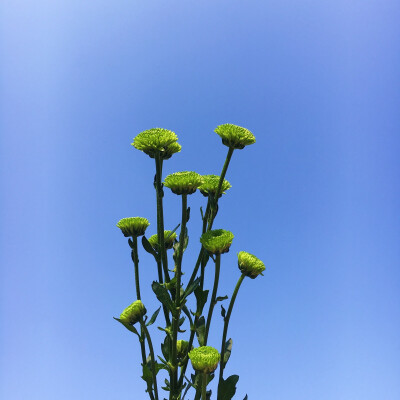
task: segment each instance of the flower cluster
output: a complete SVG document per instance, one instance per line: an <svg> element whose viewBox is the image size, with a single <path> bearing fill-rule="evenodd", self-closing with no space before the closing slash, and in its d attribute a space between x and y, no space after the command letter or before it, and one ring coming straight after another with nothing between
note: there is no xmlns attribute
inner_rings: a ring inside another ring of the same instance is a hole
<svg viewBox="0 0 400 400"><path fill-rule="evenodd" d="M201 236L200 241L205 249L211 254L216 255L221 254L228 252L233 240L234 236L232 232L221 229L217 229L215 230L211 230L206 232Z"/></svg>
<svg viewBox="0 0 400 400"><path fill-rule="evenodd" d="M220 179L220 176L214 175L203 175L202 178L203 178L203 182L199 188L200 192L206 197L210 195L215 196L217 191ZM221 197L227 190L231 188L231 184L225 179L224 179L221 186L220 192L218 197Z"/></svg>
<svg viewBox="0 0 400 400"><path fill-rule="evenodd" d="M265 270L265 266L263 262L255 256L246 252L242 251L238 253L238 264L240 271L250 278L255 279L259 275Z"/></svg>
<svg viewBox="0 0 400 400"><path fill-rule="evenodd" d="M183 172L177 172L169 175L165 178L164 182L164 186L170 188L172 192L179 195L186 194L186 195L194 193L199 186L204 182L202 176L195 172L189 171L185 171Z"/></svg>
<svg viewBox="0 0 400 400"><path fill-rule="evenodd" d="M215 371L218 366L220 359L220 355L218 351L214 348L210 346L200 346L202 347L195 348L188 353L189 357L191 361L193 368L197 371L204 373L211 373Z"/></svg>
<svg viewBox="0 0 400 400"><path fill-rule="evenodd" d="M143 303L139 300L137 300L126 308L123 311L120 316L120 321L124 324L129 325L133 325L139 321L146 313L147 311Z"/></svg>
<svg viewBox="0 0 400 400"><path fill-rule="evenodd" d="M171 249L177 236L177 234L176 233L169 230L165 230L164 233L164 244L166 249ZM156 234L151 236L148 240L154 250L158 250L159 246L158 245L158 235Z"/></svg>
<svg viewBox="0 0 400 400"><path fill-rule="evenodd" d="M238 149L242 149L248 145L254 144L256 140L254 135L247 129L236 125L230 124L224 124L218 126L215 131L222 139L222 143L227 146L231 148Z"/></svg>
<svg viewBox="0 0 400 400"><path fill-rule="evenodd" d="M174 153L180 152L181 146L177 142L178 138L176 134L169 130L161 128L154 128L147 130L140 133L134 138L132 145L137 149L142 151L148 155L152 158L154 158L158 151L162 159L167 159L171 157Z"/></svg>
<svg viewBox="0 0 400 400"><path fill-rule="evenodd" d="M131 217L127 218L123 218L117 223L117 227L120 228L125 237L136 237L144 235L147 228L150 224L146 218L138 217Z"/></svg>

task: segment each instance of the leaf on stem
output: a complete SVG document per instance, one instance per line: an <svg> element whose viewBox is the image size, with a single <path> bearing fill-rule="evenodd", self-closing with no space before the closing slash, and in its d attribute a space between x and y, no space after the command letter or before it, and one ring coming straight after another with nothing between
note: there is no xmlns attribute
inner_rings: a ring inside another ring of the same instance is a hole
<svg viewBox="0 0 400 400"><path fill-rule="evenodd" d="M228 296L226 295L224 296L218 296L215 301L215 305L218 301L222 301L228 299Z"/></svg>
<svg viewBox="0 0 400 400"><path fill-rule="evenodd" d="M221 315L225 321L226 312L225 307L224 309L223 305L221 305Z"/></svg>
<svg viewBox="0 0 400 400"><path fill-rule="evenodd" d="M133 325L126 324L119 319L114 317L113 317L115 320L119 322L126 328L130 331L134 333L140 338L140 335L136 329Z"/></svg>
<svg viewBox="0 0 400 400"><path fill-rule="evenodd" d="M231 338L225 343L224 360L223 359L224 366L227 363L230 357L232 349L233 342Z"/></svg>
<svg viewBox="0 0 400 400"><path fill-rule="evenodd" d="M218 400L231 400L235 394L236 392L236 385L239 379L239 375L231 375L231 376L226 379L225 381L222 377L222 379L219 383L218 388Z"/></svg>
<svg viewBox="0 0 400 400"><path fill-rule="evenodd" d="M174 306L169 294L166 288L159 283L155 281L153 281L152 285L152 289L156 296L159 301L170 310L173 315L175 312Z"/></svg>
<svg viewBox="0 0 400 400"><path fill-rule="evenodd" d="M206 304L208 296L209 291L207 290L203 290L199 287L197 287L194 291L197 302L196 314L199 316L202 312L205 304Z"/></svg>
<svg viewBox="0 0 400 400"><path fill-rule="evenodd" d="M153 255L156 260L157 261L159 257L155 250L153 248L148 240L145 236L142 236L142 245L145 251Z"/></svg>
<svg viewBox="0 0 400 400"><path fill-rule="evenodd" d="M155 322L158 315L160 311L161 307L159 307L153 314L149 321L146 325L146 326L150 326L151 325Z"/></svg>
<svg viewBox="0 0 400 400"><path fill-rule="evenodd" d="M200 284L200 278L197 278L188 286L183 294L182 298L181 299L182 301L198 288Z"/></svg>
<svg viewBox="0 0 400 400"><path fill-rule="evenodd" d="M171 359L170 358L171 340L168 334L166 336L163 343L161 343L161 347L162 353L165 359L167 360Z"/></svg>
<svg viewBox="0 0 400 400"><path fill-rule="evenodd" d="M196 324L196 333L198 341L200 346L202 346L204 345L205 335L205 331L206 329L205 324L205 320L204 316L201 316L198 320Z"/></svg>
<svg viewBox="0 0 400 400"><path fill-rule="evenodd" d="M186 218L187 216L186 221L187 222L188 222L190 218L190 207L188 207L186 213Z"/></svg>

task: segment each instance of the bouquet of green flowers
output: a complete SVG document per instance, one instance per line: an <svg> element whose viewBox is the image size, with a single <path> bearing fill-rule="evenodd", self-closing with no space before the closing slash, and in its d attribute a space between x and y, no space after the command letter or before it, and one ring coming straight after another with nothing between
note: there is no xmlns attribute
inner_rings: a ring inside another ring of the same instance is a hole
<svg viewBox="0 0 400 400"><path fill-rule="evenodd" d="M150 222L145 218L140 217L122 218L117 225L128 240L135 272L136 300L123 311L117 320L138 337L141 351L143 378L147 386L146 390L151 400L159 400L160 396L157 377L161 370L166 370L163 390L169 393L169 400L183 400L190 389L192 388L195 400L211 399L211 390L207 391L207 386L214 377L216 371L219 366L217 400L231 400L235 394L239 376L234 374L224 379L224 370L232 351L232 339L227 340L228 327L232 311L240 286L246 277L254 279L266 269L264 263L254 255L243 251L238 252L238 266L241 274L231 297L227 311L221 305L221 314L224 322L221 343L219 350L207 345L214 309L218 301L227 300L227 296L217 296L220 273L221 256L229 250L234 237L233 233L223 229L213 229L213 224L218 212L219 200L231 187L225 176L234 151L255 143L255 137L248 129L231 124L222 124L214 130L222 139L222 143L228 147L228 153L220 175L202 175L189 171L173 173L162 179L163 162L182 150L176 134L166 129L155 128L139 133L134 139L132 145L155 160L156 171L154 184L157 202L157 234L147 238L145 234ZM182 282L184 253L188 245L188 231L187 226L190 215L188 204L188 197L198 190L207 198L205 212L201 207L202 231L199 243L199 254L188 282ZM143 249L152 255L157 266L158 280L153 281L151 287L161 306L148 318L146 308L141 300L139 273L138 237L142 237L141 242ZM180 224L174 230L164 230L163 202L164 186L181 198L182 215ZM163 326L159 327L166 335L160 347L161 355L155 356L153 344L148 327L155 322L161 309L164 316ZM209 292L204 287L205 268L210 259L214 264L214 281L210 299ZM190 335L186 340L178 339L178 335L184 332L181 328L186 319L190 324ZM194 296L196 305L195 310L190 310L187 304L189 296ZM171 249L174 268L170 270L168 266L168 253ZM189 359L194 370L189 379L186 375Z"/></svg>

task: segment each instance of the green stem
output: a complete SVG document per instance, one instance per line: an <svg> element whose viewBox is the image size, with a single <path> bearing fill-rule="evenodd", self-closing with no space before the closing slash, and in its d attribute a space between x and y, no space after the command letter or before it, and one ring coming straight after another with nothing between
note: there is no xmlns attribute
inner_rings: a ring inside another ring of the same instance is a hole
<svg viewBox="0 0 400 400"><path fill-rule="evenodd" d="M217 291L219 280L221 255L217 253L215 263L215 273L214 282L211 300L208 314L206 324L205 336L204 341L204 345L207 345L207 341L211 322L214 306L215 308Z"/></svg>
<svg viewBox="0 0 400 400"><path fill-rule="evenodd" d="M225 351L225 347L227 332L230 318L235 301L237 295L240 287L245 277L245 274L242 274L238 280L232 296L230 302L227 313L224 319L224 325L222 341L221 348L221 353L220 351L221 357L219 375L219 384L220 384L223 378L223 371L225 367L224 358Z"/></svg>
<svg viewBox="0 0 400 400"><path fill-rule="evenodd" d="M173 315L172 336L172 342L171 357L173 372L172 370L171 389L171 398L176 398L177 394L178 373L177 350L177 340L179 324L179 320L181 308L180 301L181 275L181 269L186 233L187 211L187 195L182 193L182 211L181 228L179 240L178 257L175 269L176 284L175 299L175 315Z"/></svg>
<svg viewBox="0 0 400 400"><path fill-rule="evenodd" d="M136 293L138 301L139 300L141 300L140 290L139 277L139 262L138 253L137 236L133 236L132 239L133 245L132 254L132 258L134 263L135 279Z"/></svg>
<svg viewBox="0 0 400 400"><path fill-rule="evenodd" d="M206 395L207 379L207 375L206 373L202 373L202 400L206 400Z"/></svg>
<svg viewBox="0 0 400 400"><path fill-rule="evenodd" d="M229 147L226 159L221 173L219 182L216 194L214 201L214 205L211 206L212 210L213 210L211 214L210 219L208 226L207 231L212 229L212 227L216 214L216 210L217 208L219 195L221 194L221 190L224 179L231 159L234 149L234 148Z"/></svg>
<svg viewBox="0 0 400 400"><path fill-rule="evenodd" d="M156 168L156 182L157 205L157 226L158 242L161 254L162 265L164 272L164 277L166 282L170 281L168 270L168 263L167 254L164 241L164 228L163 205L163 192L161 180L162 170L162 164L161 157L158 151L155 156Z"/></svg>
<svg viewBox="0 0 400 400"><path fill-rule="evenodd" d="M151 339L148 331L142 319L141 318L140 323L142 328L146 336L148 343L150 352L151 360L151 367L153 380L153 384L155 396L155 400L158 400L158 390L156 374L155 360L153 347Z"/></svg>

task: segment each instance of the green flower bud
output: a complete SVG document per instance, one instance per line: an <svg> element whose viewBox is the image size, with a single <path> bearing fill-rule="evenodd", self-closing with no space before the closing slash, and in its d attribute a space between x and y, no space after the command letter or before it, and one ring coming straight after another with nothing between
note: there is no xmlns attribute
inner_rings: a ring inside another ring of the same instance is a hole
<svg viewBox="0 0 400 400"><path fill-rule="evenodd" d="M201 185L203 181L202 176L194 172L190 171L186 171L182 172L177 172L169 175L165 178L164 182L164 186L170 188L172 192L179 195L186 194L191 194L195 192L197 188Z"/></svg>
<svg viewBox="0 0 400 400"><path fill-rule="evenodd" d="M199 188L200 192L206 197L210 194L214 196L215 196L217 191L220 178L220 176L214 175L203 175L203 182ZM223 193L225 195L225 191L231 188L231 184L226 180L224 179L220 190L219 197L221 197Z"/></svg>
<svg viewBox="0 0 400 400"><path fill-rule="evenodd" d="M215 131L222 139L222 143L227 146L236 149L243 149L247 145L253 144L256 140L254 135L250 131L245 128L236 125L230 124L224 124L218 126Z"/></svg>
<svg viewBox="0 0 400 400"><path fill-rule="evenodd" d="M189 349L189 342L188 342L184 340L178 340L177 343L177 355L178 361L183 361L186 356L187 356ZM193 346L192 347L193 349Z"/></svg>
<svg viewBox="0 0 400 400"><path fill-rule="evenodd" d="M204 373L210 373L214 372L217 368L220 360L220 355L218 351L214 348L209 346L204 346L195 348L188 353L189 357L191 361L193 368L197 371Z"/></svg>
<svg viewBox="0 0 400 400"><path fill-rule="evenodd" d="M265 270L265 266L263 262L255 256L246 252L242 251L238 253L238 266L242 273L251 278L254 279L259 275Z"/></svg>
<svg viewBox="0 0 400 400"><path fill-rule="evenodd" d="M146 313L147 311L143 303L139 300L136 301L126 308L124 310L121 314L119 319L123 323L127 325L133 325L139 321Z"/></svg>
<svg viewBox="0 0 400 400"><path fill-rule="evenodd" d="M212 254L222 254L228 252L233 240L234 236L232 232L221 229L217 229L215 230L211 230L206 232L201 236L200 241L205 249Z"/></svg>
<svg viewBox="0 0 400 400"><path fill-rule="evenodd" d="M177 236L178 235L174 232L173 231L172 235L170 230L165 230L164 233L164 240L165 248L167 249L171 249ZM156 234L151 236L148 240L154 250L158 250L158 235Z"/></svg>
<svg viewBox="0 0 400 400"><path fill-rule="evenodd" d="M146 218L138 217L132 217L128 218L123 218L117 223L117 227L120 228L125 237L142 236L145 232L147 228L150 224Z"/></svg>
<svg viewBox="0 0 400 400"><path fill-rule="evenodd" d="M161 128L154 128L147 130L140 133L134 138L132 145L137 149L142 151L148 155L152 158L154 158L156 153L160 151L161 158L166 159L170 158L173 154L181 150L181 146L177 142L178 137L175 133L169 130Z"/></svg>

